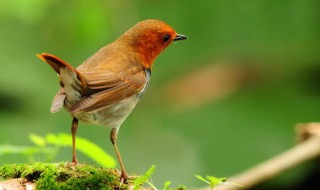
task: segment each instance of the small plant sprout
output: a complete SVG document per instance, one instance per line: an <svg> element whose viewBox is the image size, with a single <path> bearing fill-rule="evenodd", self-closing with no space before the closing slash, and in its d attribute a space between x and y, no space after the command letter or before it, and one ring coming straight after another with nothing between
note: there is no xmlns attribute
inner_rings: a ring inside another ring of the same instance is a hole
<svg viewBox="0 0 320 190"><path fill-rule="evenodd" d="M213 189L217 186L219 185L230 184L237 186L241 188L245 187L243 186L242 185L230 182L226 182L227 178L223 177L225 178L219 178L212 176L207 175L206 178L203 177L199 175L195 175L195 177L204 182L210 185L211 189Z"/></svg>
<svg viewBox="0 0 320 190"><path fill-rule="evenodd" d="M146 173L136 178L133 183L134 185L134 186L133 190L139 190L141 185L145 183L148 183L152 188L154 188L154 185L152 184L150 185L150 183L149 179L153 173L156 167L155 165L152 165Z"/></svg>
<svg viewBox="0 0 320 190"><path fill-rule="evenodd" d="M156 188L151 179L151 176L154 172L156 167L154 164L145 174L138 177L133 181L133 184L134 186L132 190L139 190L144 183L148 184L153 190L161 190L157 188ZM174 189L170 187L171 183L171 181L166 181L162 190L172 190ZM180 190L184 190L185 188L183 187L181 187L176 189Z"/></svg>
<svg viewBox="0 0 320 190"><path fill-rule="evenodd" d="M164 183L164 187L163 190L171 190L171 188L169 186L171 185L171 181L167 181Z"/></svg>

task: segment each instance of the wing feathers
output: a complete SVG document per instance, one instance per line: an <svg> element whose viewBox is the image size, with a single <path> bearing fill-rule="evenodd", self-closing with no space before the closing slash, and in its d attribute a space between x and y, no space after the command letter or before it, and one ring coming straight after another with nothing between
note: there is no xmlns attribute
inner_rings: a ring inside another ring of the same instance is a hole
<svg viewBox="0 0 320 190"><path fill-rule="evenodd" d="M125 98L128 94L128 90L127 85L122 85L115 88L114 88L102 91L91 95L82 99L72 106L69 110L71 113L84 112L88 112L97 111L102 109L116 102Z"/></svg>
<svg viewBox="0 0 320 190"><path fill-rule="evenodd" d="M123 83L123 80L115 74L109 71L104 71L106 72L100 71L96 71L92 72L86 72L84 73L86 82L88 86L89 89L105 89L112 88L119 85Z"/></svg>
<svg viewBox="0 0 320 190"><path fill-rule="evenodd" d="M113 77L112 83L107 83L111 81L107 81L101 80L102 83L99 86L99 82L95 81L91 81L87 80L88 88L94 88L101 90L93 93L86 97L84 97L70 108L69 111L72 113L82 112L83 111L88 112L97 111L102 109L112 104L122 100L135 94L141 91L144 87L146 83L146 76L144 70L141 70L140 72L134 75L129 75L123 78L116 77L116 81ZM107 87L111 86L108 88L100 89L102 87Z"/></svg>
<svg viewBox="0 0 320 190"><path fill-rule="evenodd" d="M146 74L143 66L138 63L134 64L127 62L121 62L120 66L115 62L110 62L110 64L100 64L100 66L95 67L91 67L91 70L87 68L88 69L79 68L79 71L66 62L55 56L50 54L43 53L36 56L48 63L60 76L62 83L65 83L55 97L52 103L51 112L58 112L64 104L65 104L70 113L85 112L90 112L100 110L110 105L140 92L146 86Z"/></svg>

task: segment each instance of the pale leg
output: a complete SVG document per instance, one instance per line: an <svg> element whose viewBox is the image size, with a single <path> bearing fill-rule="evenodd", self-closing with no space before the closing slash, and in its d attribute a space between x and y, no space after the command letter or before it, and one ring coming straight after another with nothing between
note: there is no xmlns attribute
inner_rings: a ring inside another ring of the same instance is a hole
<svg viewBox="0 0 320 190"><path fill-rule="evenodd" d="M78 119L74 117L72 123L71 131L72 135L72 163L74 164L78 164L78 162L76 156L76 151L75 147L76 147L75 143L76 139L76 134L78 126Z"/></svg>
<svg viewBox="0 0 320 190"><path fill-rule="evenodd" d="M113 145L117 155L120 165L122 171L121 174L121 180L120 178L121 182L127 181L126 180L128 179L128 175L123 164L119 151L117 147L116 140L117 142L118 130L117 128L113 128L110 134L110 139Z"/></svg>

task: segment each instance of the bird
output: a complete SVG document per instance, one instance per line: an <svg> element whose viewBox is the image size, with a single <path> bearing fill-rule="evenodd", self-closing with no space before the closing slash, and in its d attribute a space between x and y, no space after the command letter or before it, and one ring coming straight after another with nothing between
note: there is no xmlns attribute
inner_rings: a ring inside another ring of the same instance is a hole
<svg viewBox="0 0 320 190"><path fill-rule="evenodd" d="M103 126L111 129L110 136L110 140L115 150L121 169L120 179L122 182L127 180L129 176L124 166L117 144L118 133L121 125L131 112L144 94L149 84L153 64L158 55L174 41L187 40L187 36L177 33L173 28L163 21L154 19L149 19L139 22L114 41L103 47L76 68L53 54L45 53L37 54L38 57L50 65L60 78L60 88L52 102L50 111L53 113L57 112L63 107L71 114L72 118L71 130L72 138L72 164L78 164L76 153L76 135L79 121L86 123Z"/></svg>

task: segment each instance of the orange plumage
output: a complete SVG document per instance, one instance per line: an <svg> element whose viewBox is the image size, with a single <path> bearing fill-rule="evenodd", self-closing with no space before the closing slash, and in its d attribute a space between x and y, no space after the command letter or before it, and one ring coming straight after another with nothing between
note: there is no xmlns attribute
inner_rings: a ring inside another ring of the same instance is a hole
<svg viewBox="0 0 320 190"><path fill-rule="evenodd" d="M73 117L72 127L73 145L73 154L72 163L77 164L75 148L75 136L78 124L78 120L89 123L111 127L112 129L110 136L119 160L122 171L121 176L121 180L126 180L128 176L123 165L120 154L116 145L117 134L122 123L138 102L144 93L148 85L151 74L152 65L157 56L173 41L186 39L186 36L176 33L174 29L162 21L158 20L145 20L135 25L120 37L108 45L102 48L78 67L76 69L66 62L53 55L44 53L36 55L46 62L59 74L61 87L53 100L51 108L51 112L58 112L63 105Z"/></svg>

